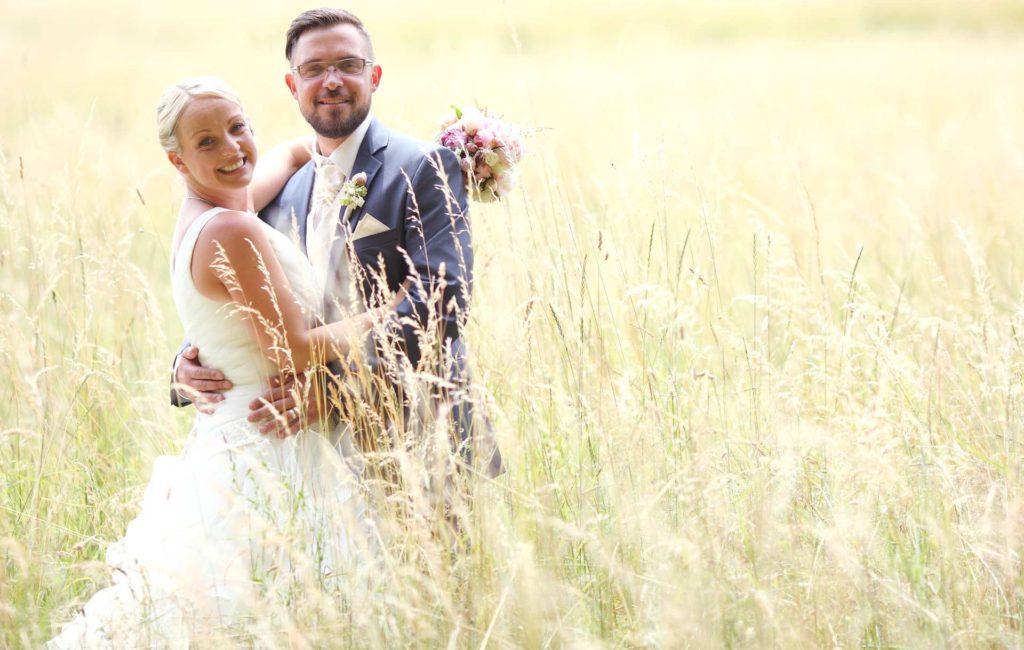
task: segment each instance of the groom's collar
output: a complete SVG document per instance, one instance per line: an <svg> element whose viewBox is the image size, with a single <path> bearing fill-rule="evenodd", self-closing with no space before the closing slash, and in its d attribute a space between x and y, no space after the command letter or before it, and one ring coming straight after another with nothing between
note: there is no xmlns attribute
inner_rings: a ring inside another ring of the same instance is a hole
<svg viewBox="0 0 1024 650"><path fill-rule="evenodd" d="M360 153L365 152L372 156L388 145L389 139L389 131L381 122L372 118L363 140L363 146Z"/></svg>
<svg viewBox="0 0 1024 650"><path fill-rule="evenodd" d="M362 123L328 156L347 179L353 175L353 168L359 151L373 120L372 115L368 114ZM314 158L321 158L318 153L314 151Z"/></svg>

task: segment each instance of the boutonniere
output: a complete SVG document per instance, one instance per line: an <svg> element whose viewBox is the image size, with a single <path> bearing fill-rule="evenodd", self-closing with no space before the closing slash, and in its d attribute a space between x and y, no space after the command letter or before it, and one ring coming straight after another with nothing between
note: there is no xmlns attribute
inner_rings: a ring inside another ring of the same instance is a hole
<svg viewBox="0 0 1024 650"><path fill-rule="evenodd" d="M366 185L368 175L364 172L359 172L343 184L339 193L340 203L344 206L349 206L354 209L362 206L368 191Z"/></svg>

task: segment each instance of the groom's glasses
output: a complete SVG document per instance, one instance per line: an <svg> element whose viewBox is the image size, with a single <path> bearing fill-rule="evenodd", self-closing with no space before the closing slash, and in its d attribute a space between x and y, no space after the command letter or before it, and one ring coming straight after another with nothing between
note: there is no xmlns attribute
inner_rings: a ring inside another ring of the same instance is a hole
<svg viewBox="0 0 1024 650"><path fill-rule="evenodd" d="M343 76L351 76L360 74L364 69L366 65L372 65L373 61L360 58L344 58L333 61L315 61L304 63L292 68L292 71L297 73L303 80L315 80L325 75L331 67Z"/></svg>

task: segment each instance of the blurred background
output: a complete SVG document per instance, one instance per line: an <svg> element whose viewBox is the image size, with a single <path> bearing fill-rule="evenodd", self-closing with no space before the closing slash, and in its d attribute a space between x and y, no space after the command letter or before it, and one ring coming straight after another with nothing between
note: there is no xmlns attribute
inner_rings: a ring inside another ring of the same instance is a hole
<svg viewBox="0 0 1024 650"><path fill-rule="evenodd" d="M997 181L1019 163L1022 52L1018 36L1024 24L1024 3L1001 0L860 1L578 2L556 2L442 3L383 2L351 7L371 29L385 74L373 112L392 127L429 140L450 104L485 106L536 134L524 174L600 215L612 196L642 194L646 199L612 221L636 223L642 212L684 211L695 184L704 183L710 200L734 203L738 184L759 200L755 212L799 210L804 188L827 204L818 228L827 246L837 237L854 236L895 265L917 234L906 231L905 212L921 208L926 222L971 208L979 176ZM177 196L176 179L153 140L153 105L163 87L184 76L209 73L223 77L241 92L263 148L307 130L284 84L283 32L303 4L255 3L241 9L228 3L43 2L4 2L1 46L5 95L0 114L0 150L8 172L25 178L22 189L65 187L73 180L90 188L88 199L145 232L131 238L149 275L160 277ZM1012 260L1013 223L1000 223L983 244L1002 247ZM841 170L822 162L831 156L845 161Z"/></svg>
<svg viewBox="0 0 1024 650"><path fill-rule="evenodd" d="M501 204L473 207L477 275L470 333L477 375L490 401L511 472L479 503L478 545L467 556L443 559L445 581L411 570L381 607L395 618L378 645L922 647L1022 644L1022 476L1024 277L1024 2L1007 0L451 1L347 4L370 29L384 76L372 112L390 127L429 141L450 105L486 107L529 133L518 192ZM311 5L294 3L0 1L0 554L0 646L37 647L107 576L98 559L130 520L154 455L180 450L191 416L166 405L167 370L182 335L170 296L166 261L182 187L155 140L155 103L163 88L186 75L217 74L241 92L262 148L308 131L284 83L284 34L292 18Z"/></svg>

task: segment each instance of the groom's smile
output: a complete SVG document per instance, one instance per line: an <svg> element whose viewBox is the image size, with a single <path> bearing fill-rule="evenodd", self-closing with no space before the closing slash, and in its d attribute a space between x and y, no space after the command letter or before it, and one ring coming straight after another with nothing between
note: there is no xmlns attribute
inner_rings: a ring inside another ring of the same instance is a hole
<svg viewBox="0 0 1024 650"><path fill-rule="evenodd" d="M331 106L335 106L343 104L350 103L351 99L337 95L326 95L321 97L317 100L319 104Z"/></svg>

